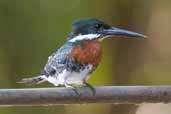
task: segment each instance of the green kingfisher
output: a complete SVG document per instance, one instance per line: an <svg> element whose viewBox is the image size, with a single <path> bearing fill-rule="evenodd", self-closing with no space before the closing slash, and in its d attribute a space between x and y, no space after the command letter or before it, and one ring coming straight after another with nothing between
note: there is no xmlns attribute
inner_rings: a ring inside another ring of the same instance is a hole
<svg viewBox="0 0 171 114"><path fill-rule="evenodd" d="M24 83L28 85L37 84L47 81L51 83L55 86L61 86L61 85L66 87L71 88L77 93L76 87L82 85L90 87L91 90L92 88L94 95L95 93L94 87L87 83L87 80L91 74L95 71L101 61L102 53L101 43L103 39L105 39L109 37L122 36L132 37L145 38L146 36L138 33L110 26L102 21L94 18L85 18L74 22L72 25L72 31L68 37L66 43L50 56L49 55L48 60L44 67L44 68L41 74L35 77L22 79L19 83Z"/></svg>

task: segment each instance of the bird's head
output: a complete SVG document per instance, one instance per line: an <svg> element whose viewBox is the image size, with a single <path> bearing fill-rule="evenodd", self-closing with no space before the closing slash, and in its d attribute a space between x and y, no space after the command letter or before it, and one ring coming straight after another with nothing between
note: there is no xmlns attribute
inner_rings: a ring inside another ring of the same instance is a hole
<svg viewBox="0 0 171 114"><path fill-rule="evenodd" d="M101 41L105 38L112 36L123 36L132 37L143 38L147 37L143 35L138 33L129 31L127 30L121 29L114 27L111 26L105 23L104 22L94 18L84 18L86 19L81 19L77 21L72 24L72 32L68 38L69 41L71 42L75 42L85 40L97 40Z"/></svg>

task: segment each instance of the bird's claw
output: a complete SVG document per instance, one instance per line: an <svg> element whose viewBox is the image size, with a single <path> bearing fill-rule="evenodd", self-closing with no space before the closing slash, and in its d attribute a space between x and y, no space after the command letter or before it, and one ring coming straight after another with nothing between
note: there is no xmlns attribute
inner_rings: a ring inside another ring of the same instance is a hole
<svg viewBox="0 0 171 114"><path fill-rule="evenodd" d="M80 96L81 95L74 86L72 89L75 93L76 95Z"/></svg>
<svg viewBox="0 0 171 114"><path fill-rule="evenodd" d="M89 83L85 82L85 86L91 89L93 97L94 95L95 97L96 92L95 88L91 85Z"/></svg>
<svg viewBox="0 0 171 114"><path fill-rule="evenodd" d="M81 95L77 90L77 88L73 86L66 83L65 82L65 87L70 88L74 91L75 94L79 96Z"/></svg>

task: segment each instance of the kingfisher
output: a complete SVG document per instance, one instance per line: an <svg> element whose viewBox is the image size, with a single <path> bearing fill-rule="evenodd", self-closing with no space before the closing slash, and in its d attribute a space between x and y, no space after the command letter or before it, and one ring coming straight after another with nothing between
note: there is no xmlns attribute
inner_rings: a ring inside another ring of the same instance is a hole
<svg viewBox="0 0 171 114"><path fill-rule="evenodd" d="M121 36L140 38L145 38L146 36L138 33L118 28L114 27L111 26L100 20L93 18L85 18L74 22L72 25L72 31L68 37L67 42L58 49L51 55L48 58L48 60L44 67L43 71L37 76L29 78L25 78L20 81L19 82L19 83L23 83L27 85L39 84L47 81L51 83L55 86L64 86L68 88L72 88L78 95L77 87L84 86L89 87L93 92L93 94L95 94L95 90L92 85L90 85L87 81L91 74L95 71L99 64L101 60L102 56L102 51L101 42L105 39L110 37Z"/></svg>

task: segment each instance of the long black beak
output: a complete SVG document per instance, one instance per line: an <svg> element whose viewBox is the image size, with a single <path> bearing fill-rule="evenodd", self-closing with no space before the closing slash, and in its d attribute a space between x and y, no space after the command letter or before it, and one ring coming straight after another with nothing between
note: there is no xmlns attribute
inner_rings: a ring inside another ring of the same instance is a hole
<svg viewBox="0 0 171 114"><path fill-rule="evenodd" d="M113 27L110 27L112 28L102 30L101 33L102 34L105 36L122 36L133 37L142 38L146 38L146 36L138 33L126 30Z"/></svg>

